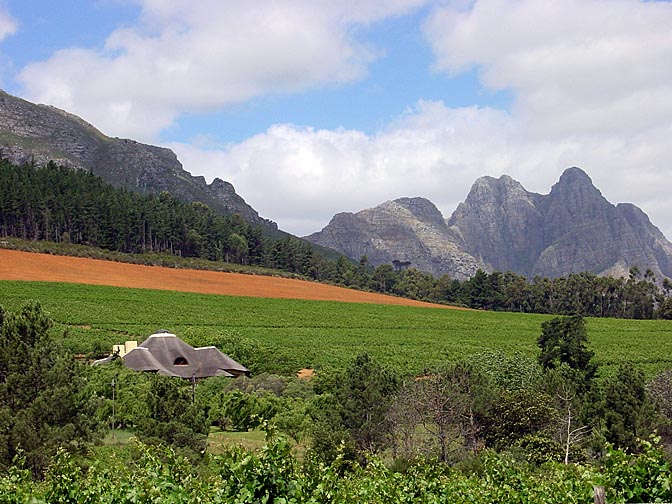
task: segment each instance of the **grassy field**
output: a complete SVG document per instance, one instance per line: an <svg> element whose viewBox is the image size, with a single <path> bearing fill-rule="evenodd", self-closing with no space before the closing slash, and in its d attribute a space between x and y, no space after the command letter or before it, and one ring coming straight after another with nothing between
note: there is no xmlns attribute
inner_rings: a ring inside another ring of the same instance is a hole
<svg viewBox="0 0 672 504"><path fill-rule="evenodd" d="M106 351L112 344L131 339L142 340L157 329L166 328L193 345L217 344L226 350L226 341L236 341L246 347L249 354L266 359L266 370L289 373L304 367L324 368L345 366L357 353L367 352L376 359L406 374L415 373L488 350L518 351L530 356L537 355L536 339L540 333L540 325L548 316L523 314L403 307L331 302L249 298L53 283L0 281L0 305L13 310L29 299L39 300L55 321L55 331L67 331L67 342L74 352L83 353ZM621 362L630 361L640 366L650 376L660 369L672 367L672 322L589 319L587 324L589 340L597 361L608 369Z"/></svg>

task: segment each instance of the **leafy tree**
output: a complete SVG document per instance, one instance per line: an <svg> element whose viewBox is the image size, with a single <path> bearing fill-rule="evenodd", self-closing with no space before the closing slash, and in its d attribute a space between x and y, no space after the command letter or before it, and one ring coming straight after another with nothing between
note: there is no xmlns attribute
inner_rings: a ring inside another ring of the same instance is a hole
<svg viewBox="0 0 672 504"><path fill-rule="evenodd" d="M666 297L661 302L656 313L657 317L663 319L668 320L672 320L672 297Z"/></svg>
<svg viewBox="0 0 672 504"><path fill-rule="evenodd" d="M395 374L385 368L365 354L360 354L346 370L346 376L342 386L338 388L335 395L340 404L343 423L350 433L355 444L360 449L374 452L387 445L390 429L387 419L387 413L394 394L398 390L399 383Z"/></svg>
<svg viewBox="0 0 672 504"><path fill-rule="evenodd" d="M401 296L419 300L429 298L433 288L433 277L420 271L415 268L410 268L399 273L399 279L394 286L393 292Z"/></svg>
<svg viewBox="0 0 672 504"><path fill-rule="evenodd" d="M464 283L462 295L469 306L474 308L487 309L492 307L496 294L492 287L492 283L488 274L479 268L475 275Z"/></svg>
<svg viewBox="0 0 672 504"><path fill-rule="evenodd" d="M605 434L606 440L618 447L633 450L637 448L638 438L643 438L649 433L650 423L653 417L653 406L646 392L646 384L643 372L628 363L620 365L615 376L608 377L605 381L604 388L604 402L603 407Z"/></svg>
<svg viewBox="0 0 672 504"><path fill-rule="evenodd" d="M370 281L370 287L380 292L384 293L393 292L395 285L398 280L398 275L392 266L388 264L377 266L371 276Z"/></svg>
<svg viewBox="0 0 672 504"><path fill-rule="evenodd" d="M100 398L100 403L97 408L97 416L100 421L111 427L114 421L114 428L133 428L140 424L149 414L147 400L147 396L149 392L151 383L151 376L146 373L139 373L124 366L122 359L116 359L107 365L96 366L91 369L84 392L87 396ZM112 385L114 381L114 402Z"/></svg>
<svg viewBox="0 0 672 504"><path fill-rule="evenodd" d="M571 317L561 318L555 318L542 323L542 332L537 342L540 349L539 362L544 368L553 369L565 364L571 368L582 372L583 380L588 384L595 374L598 367L592 361L594 352L587 349L587 334L583 317L576 315Z"/></svg>
<svg viewBox="0 0 672 504"><path fill-rule="evenodd" d="M558 423L558 417L553 398L545 393L522 389L511 392L504 392L498 395L494 404L486 420L487 427L486 432L486 440L489 446L497 450L505 449L522 439L529 436L544 437L548 439L552 439Z"/></svg>
<svg viewBox="0 0 672 504"><path fill-rule="evenodd" d="M179 449L192 458L197 458L205 449L208 427L203 409L193 402L191 384L178 378L154 375L152 379L149 393L147 397L149 416L138 425L137 433L147 442L171 445Z"/></svg>
<svg viewBox="0 0 672 504"><path fill-rule="evenodd" d="M18 453L22 452L28 467L36 474L40 475L58 447L63 446L75 450L83 448L96 437L99 426L94 411L96 405L83 394L86 370L59 346L49 333L52 321L36 302L24 304L17 313L6 312L0 308L0 467L7 468Z"/></svg>
<svg viewBox="0 0 672 504"><path fill-rule="evenodd" d="M364 451L377 452L390 444L391 427L388 416L388 411L399 384L396 375L373 360L366 354L360 354L339 377L335 377L327 386L327 392L318 397L310 410L316 425L313 434L313 449L321 454L327 460L331 460L337 453L338 444L346 443L351 453Z"/></svg>

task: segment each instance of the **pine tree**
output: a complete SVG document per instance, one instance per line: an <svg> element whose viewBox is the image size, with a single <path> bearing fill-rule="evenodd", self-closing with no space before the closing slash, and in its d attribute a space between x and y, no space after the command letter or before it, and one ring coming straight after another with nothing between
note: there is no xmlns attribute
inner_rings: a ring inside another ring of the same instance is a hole
<svg viewBox="0 0 672 504"><path fill-rule="evenodd" d="M36 475L40 475L59 446L78 450L94 439L99 426L93 413L95 405L82 394L86 369L65 352L51 336L49 332L52 322L37 303L27 303L17 313L5 312L0 308L0 467L7 468L19 451L23 452L28 465Z"/></svg>

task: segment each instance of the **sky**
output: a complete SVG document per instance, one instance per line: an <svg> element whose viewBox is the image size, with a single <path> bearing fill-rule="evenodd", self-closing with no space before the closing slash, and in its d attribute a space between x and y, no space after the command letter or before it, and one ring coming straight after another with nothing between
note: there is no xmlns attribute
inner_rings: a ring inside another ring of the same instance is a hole
<svg viewBox="0 0 672 504"><path fill-rule="evenodd" d="M611 203L630 202L642 208L669 239L672 234L672 0L247 0L66 0L0 0L0 88L30 101L51 104L80 116L108 135L170 147L191 174L230 181L240 195L264 217L275 220L283 230L302 236L322 229L336 212L353 212L401 197L426 196L449 218L478 177L510 175L530 191L546 194L567 167L580 166Z"/></svg>

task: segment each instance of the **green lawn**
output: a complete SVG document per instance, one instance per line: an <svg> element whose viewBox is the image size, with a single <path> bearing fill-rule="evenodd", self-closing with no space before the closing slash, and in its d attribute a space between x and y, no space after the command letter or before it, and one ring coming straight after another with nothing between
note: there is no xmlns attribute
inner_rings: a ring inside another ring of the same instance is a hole
<svg viewBox="0 0 672 504"><path fill-rule="evenodd" d="M66 341L75 352L82 353L105 350L127 339L143 339L157 329L167 329L196 346L225 342L230 338L243 339L248 346L258 345L269 369L278 372L292 372L304 367L342 367L360 352L367 352L376 359L403 372L416 373L487 350L501 349L507 352L519 351L534 357L541 323L551 317L538 315L326 302L235 297L56 283L0 281L0 305L13 310L29 298L39 300L55 321L55 332L67 330ZM590 344L595 351L597 362L610 367L624 361L636 363L649 375L660 369L672 366L672 321L639 321L608 319L589 319L587 325Z"/></svg>

